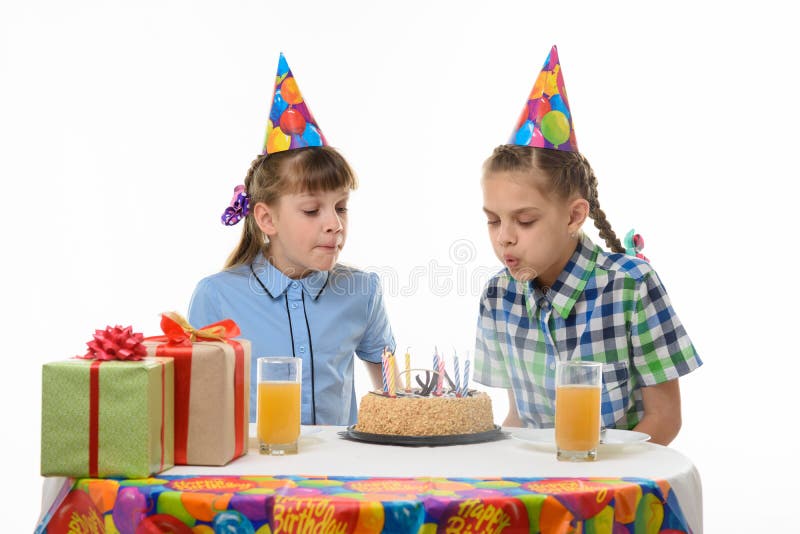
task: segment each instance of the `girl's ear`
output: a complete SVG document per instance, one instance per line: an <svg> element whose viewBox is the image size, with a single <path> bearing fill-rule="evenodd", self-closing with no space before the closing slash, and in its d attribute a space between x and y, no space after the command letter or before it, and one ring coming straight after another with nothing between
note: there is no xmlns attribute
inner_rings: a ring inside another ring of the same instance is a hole
<svg viewBox="0 0 800 534"><path fill-rule="evenodd" d="M253 209L253 215L257 225L263 233L270 237L278 233L275 224L275 220L277 213L275 208L270 206L263 202L258 202Z"/></svg>
<svg viewBox="0 0 800 534"><path fill-rule="evenodd" d="M569 214L568 233L572 235L578 232L581 228L589 214L589 205L588 201L582 198L577 198L570 202L568 206L569 210Z"/></svg>

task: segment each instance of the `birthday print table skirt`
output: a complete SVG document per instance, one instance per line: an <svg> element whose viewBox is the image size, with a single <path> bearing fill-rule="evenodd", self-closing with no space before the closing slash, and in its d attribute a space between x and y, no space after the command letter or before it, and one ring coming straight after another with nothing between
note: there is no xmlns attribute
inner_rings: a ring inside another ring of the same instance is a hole
<svg viewBox="0 0 800 534"><path fill-rule="evenodd" d="M352 534L405 533L431 534L468 533L603 533L614 534L687 533L691 532L668 482L633 478L505 478L499 479L258 476L165 476L143 479L78 479L68 486L41 523L38 532L57 534L71 532L137 534L164 532L183 534L213 534L343 533Z"/></svg>

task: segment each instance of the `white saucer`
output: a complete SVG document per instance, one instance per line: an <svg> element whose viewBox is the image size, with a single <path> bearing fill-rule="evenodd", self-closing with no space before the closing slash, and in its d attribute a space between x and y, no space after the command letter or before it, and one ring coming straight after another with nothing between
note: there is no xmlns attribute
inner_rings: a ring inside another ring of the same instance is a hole
<svg viewBox="0 0 800 534"><path fill-rule="evenodd" d="M652 437L645 433L619 429L606 429L601 439L600 445L604 447L619 447L632 444L646 442ZM555 434L553 428L545 429L535 429L528 428L516 430L511 433L512 438L529 443L550 447L555 447Z"/></svg>
<svg viewBox="0 0 800 534"><path fill-rule="evenodd" d="M327 427L321 426L305 425L301 425L301 429L300 438L312 435L323 431ZM249 447L254 448L258 448L258 442L256 428L256 423L250 423L249 428Z"/></svg>

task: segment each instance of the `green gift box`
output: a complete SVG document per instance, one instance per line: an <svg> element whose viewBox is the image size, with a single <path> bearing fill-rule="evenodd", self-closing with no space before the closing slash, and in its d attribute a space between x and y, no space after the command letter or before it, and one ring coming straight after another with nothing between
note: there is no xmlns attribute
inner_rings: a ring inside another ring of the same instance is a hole
<svg viewBox="0 0 800 534"><path fill-rule="evenodd" d="M168 469L174 465L173 407L174 403L174 367L172 358L146 358L138 361L107 361L76 359L48 363L43 366L42 389L41 475L46 476L141 478Z"/></svg>

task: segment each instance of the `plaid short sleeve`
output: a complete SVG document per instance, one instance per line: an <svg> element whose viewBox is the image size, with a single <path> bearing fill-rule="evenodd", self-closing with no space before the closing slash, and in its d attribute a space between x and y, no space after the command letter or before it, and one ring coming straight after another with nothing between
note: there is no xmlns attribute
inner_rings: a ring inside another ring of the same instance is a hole
<svg viewBox="0 0 800 534"><path fill-rule="evenodd" d="M474 380L486 386L502 388L511 388L512 384L508 374L505 357L497 337L497 323L494 315L498 309L498 286L494 283L496 278L489 281L481 298L476 336L474 360Z"/></svg>
<svg viewBox="0 0 800 534"><path fill-rule="evenodd" d="M646 274L639 287L631 327L631 356L635 371L644 386L651 386L680 377L699 367L702 363L683 326L672 308L670 300L658 276L653 270Z"/></svg>

